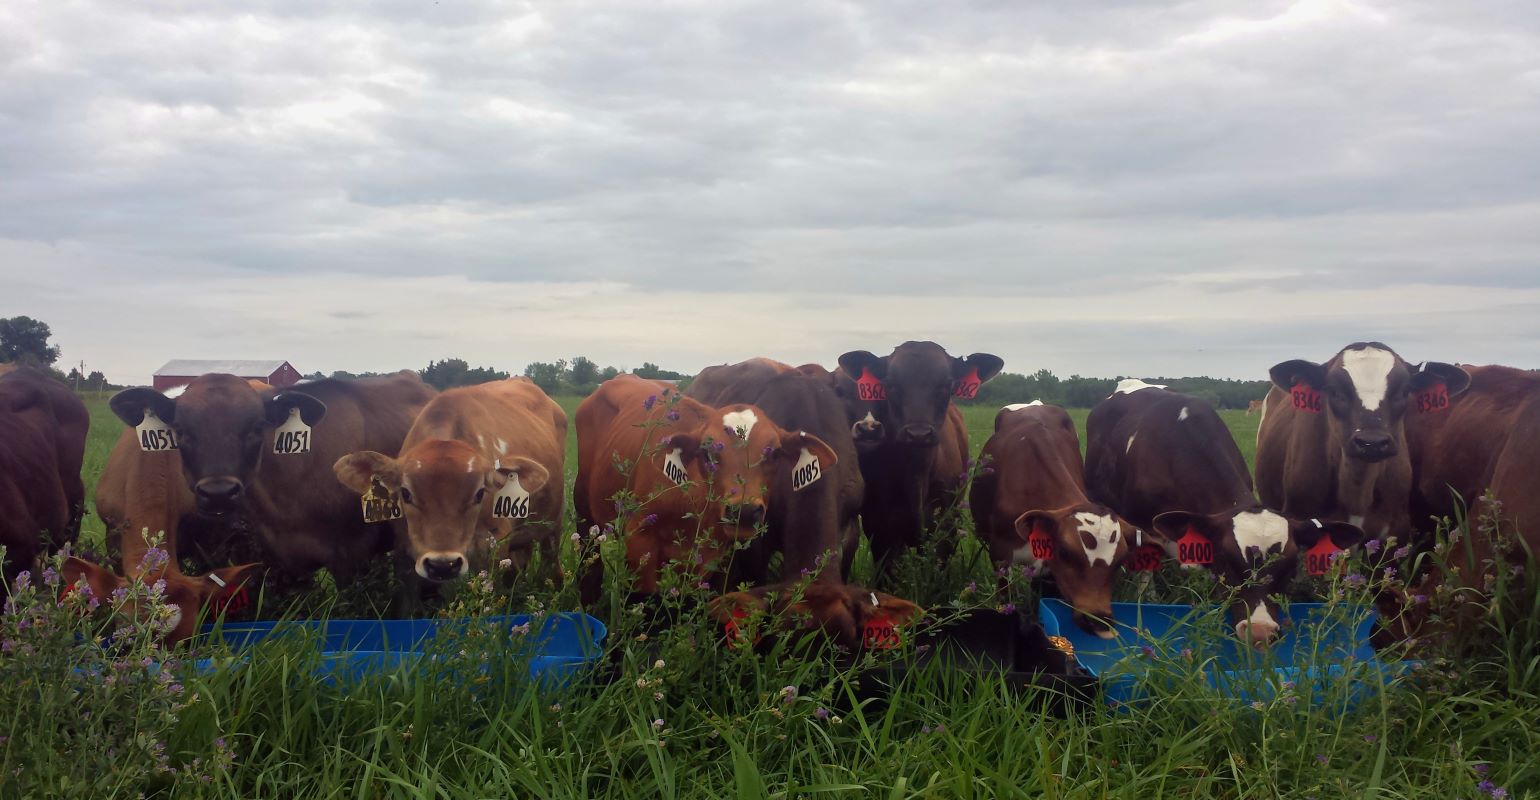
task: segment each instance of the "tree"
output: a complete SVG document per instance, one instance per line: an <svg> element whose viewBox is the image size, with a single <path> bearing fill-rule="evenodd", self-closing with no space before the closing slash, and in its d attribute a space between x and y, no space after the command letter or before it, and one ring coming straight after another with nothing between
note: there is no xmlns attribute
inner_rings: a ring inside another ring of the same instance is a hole
<svg viewBox="0 0 1540 800"><path fill-rule="evenodd" d="M427 367L419 371L422 380L440 390L461 386L472 385L509 378L508 373L485 367L470 368L466 361L456 358L452 358L437 362L431 361Z"/></svg>
<svg viewBox="0 0 1540 800"><path fill-rule="evenodd" d="M47 344L52 332L46 323L24 316L9 318L0 318L0 362L14 362L46 367L50 366L60 357L60 347Z"/></svg>
<svg viewBox="0 0 1540 800"><path fill-rule="evenodd" d="M537 362L529 364L525 369L523 374L536 384L545 393L553 395L560 391L563 377L567 374L567 361L559 360L553 363Z"/></svg>
<svg viewBox="0 0 1540 800"><path fill-rule="evenodd" d="M585 393L591 391L599 382L599 368L595 362L583 356L577 356L572 359L568 372L567 379L572 389L579 393Z"/></svg>
<svg viewBox="0 0 1540 800"><path fill-rule="evenodd" d="M103 371L95 370L90 372L86 380L86 385L88 389L95 391L103 391L107 389L109 385Z"/></svg>
<svg viewBox="0 0 1540 800"><path fill-rule="evenodd" d="M668 380L680 380L686 377L684 374L668 370L664 370L657 365L651 362L644 362L641 367L634 370L634 374L642 378Z"/></svg>

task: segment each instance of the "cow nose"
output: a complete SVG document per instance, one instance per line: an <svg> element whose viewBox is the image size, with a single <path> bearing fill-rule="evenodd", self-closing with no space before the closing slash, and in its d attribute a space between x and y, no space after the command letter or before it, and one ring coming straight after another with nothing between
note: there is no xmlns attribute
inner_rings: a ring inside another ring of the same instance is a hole
<svg viewBox="0 0 1540 800"><path fill-rule="evenodd" d="M1378 460L1394 455L1396 451L1394 439L1387 433L1358 431L1352 435L1351 443L1355 454L1363 458Z"/></svg>
<svg viewBox="0 0 1540 800"><path fill-rule="evenodd" d="M1243 642L1257 649L1265 649L1277 635L1279 630L1277 624L1269 621L1245 620L1235 625L1236 636Z"/></svg>
<svg viewBox="0 0 1540 800"><path fill-rule="evenodd" d="M194 487L196 502L201 511L218 513L231 510L243 494L243 486L241 482L232 478L223 477L203 479L197 482Z"/></svg>
<svg viewBox="0 0 1540 800"><path fill-rule="evenodd" d="M760 524L765 518L765 507L759 503L745 503L726 506L726 518L730 523L742 526L752 526Z"/></svg>
<svg viewBox="0 0 1540 800"><path fill-rule="evenodd" d="M466 563L464 557L458 554L452 554L444 553L424 556L419 563L419 573L422 577L439 582L457 579L462 575Z"/></svg>
<svg viewBox="0 0 1540 800"><path fill-rule="evenodd" d="M901 443L918 446L928 446L935 445L938 439L935 427L927 424L910 424L902 427L899 432L898 438Z"/></svg>
<svg viewBox="0 0 1540 800"><path fill-rule="evenodd" d="M867 442L880 439L882 435L882 425L869 413L863 418L852 425L852 433L857 442Z"/></svg>

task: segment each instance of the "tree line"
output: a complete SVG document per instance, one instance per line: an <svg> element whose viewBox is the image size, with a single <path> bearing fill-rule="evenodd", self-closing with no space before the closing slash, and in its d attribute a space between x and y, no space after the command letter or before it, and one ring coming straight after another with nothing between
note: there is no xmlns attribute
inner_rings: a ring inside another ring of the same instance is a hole
<svg viewBox="0 0 1540 800"><path fill-rule="evenodd" d="M1062 378L1044 368L1029 375L1003 372L981 387L975 399L959 402L965 405L996 406L1040 400L1045 403L1070 408L1090 408L1113 392L1121 378L1091 378L1078 375ZM1200 398L1221 409L1245 409L1251 401L1265 396L1271 384L1268 380L1240 380L1203 377L1182 377L1178 378L1146 377L1147 382Z"/></svg>

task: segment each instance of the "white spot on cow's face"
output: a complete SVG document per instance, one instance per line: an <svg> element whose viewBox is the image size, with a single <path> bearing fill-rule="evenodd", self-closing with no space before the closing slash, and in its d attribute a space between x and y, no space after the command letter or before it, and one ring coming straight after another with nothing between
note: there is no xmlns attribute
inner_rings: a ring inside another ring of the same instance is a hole
<svg viewBox="0 0 1540 800"><path fill-rule="evenodd" d="M1102 515L1089 512L1079 512L1074 515L1081 534L1089 534L1094 544L1087 546L1084 535L1080 537L1088 561L1093 567L1098 560L1111 566L1120 535L1120 528L1115 519L1109 515Z"/></svg>
<svg viewBox="0 0 1540 800"><path fill-rule="evenodd" d="M1189 411L1188 407L1184 406L1181 409L1177 418L1178 421L1182 421L1186 420L1189 416Z"/></svg>
<svg viewBox="0 0 1540 800"><path fill-rule="evenodd" d="M1031 407L1044 405L1040 399L1027 403L1012 404L1003 406L1001 410L1010 411L1015 411Z"/></svg>
<svg viewBox="0 0 1540 800"><path fill-rule="evenodd" d="M1342 366L1351 378L1360 402L1366 411L1377 411L1381 407L1388 390L1389 375L1395 364L1395 355L1385 350L1373 347L1367 347L1361 350L1349 350L1342 353Z"/></svg>
<svg viewBox="0 0 1540 800"><path fill-rule="evenodd" d="M1136 439L1137 432L1129 437L1125 449L1125 453L1129 453Z"/></svg>
<svg viewBox="0 0 1540 800"><path fill-rule="evenodd" d="M743 438L748 438L754 426L758 421L757 415L750 409L743 409L725 414L722 419L724 428L737 432Z"/></svg>
<svg viewBox="0 0 1540 800"><path fill-rule="evenodd" d="M475 471L474 467L475 461L474 457L467 459L467 473L472 473Z"/></svg>
<svg viewBox="0 0 1540 800"><path fill-rule="evenodd" d="M1128 378L1119 382L1113 394L1127 394L1146 389L1154 388L1157 389L1165 389L1166 385L1157 385L1147 383L1140 379L1134 378Z"/></svg>
<svg viewBox="0 0 1540 800"><path fill-rule="evenodd" d="M1237 637L1254 645L1259 646L1264 645L1275 635L1280 627L1269 611L1264 603L1259 603L1253 610L1249 618L1239 623L1235 627Z"/></svg>
<svg viewBox="0 0 1540 800"><path fill-rule="evenodd" d="M1288 523L1285 518L1269 510L1265 510L1258 512L1242 512L1236 515L1233 520L1234 537L1242 554L1246 554L1250 548L1255 547L1264 555L1276 548L1280 553L1288 538Z"/></svg>
<svg viewBox="0 0 1540 800"><path fill-rule="evenodd" d="M499 456L507 455L508 449L508 444L505 440L498 438L495 443L496 447L496 451Z"/></svg>

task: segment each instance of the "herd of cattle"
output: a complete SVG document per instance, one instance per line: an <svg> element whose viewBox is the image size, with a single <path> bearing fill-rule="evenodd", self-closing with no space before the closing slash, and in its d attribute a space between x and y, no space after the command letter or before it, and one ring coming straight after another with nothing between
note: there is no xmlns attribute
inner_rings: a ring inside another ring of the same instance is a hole
<svg viewBox="0 0 1540 800"><path fill-rule="evenodd" d="M1129 379L1089 413L1084 459L1073 423L1062 409L1037 402L1002 407L973 475L968 501L979 537L997 566L1034 566L1071 605L1084 629L1110 639L1111 592L1120 572L1154 570L1167 559L1210 571L1228 598L1237 637L1260 646L1279 633L1277 599L1300 569L1322 574L1333 554L1372 539L1426 548L1433 516L1452 516L1460 499L1496 498L1475 508L1540 543L1540 453L1540 374L1498 366L1411 365L1380 343L1356 343L1321 364L1297 359L1274 366L1258 435L1255 482L1231 434L1209 402ZM324 566L345 584L375 559L394 551L403 581L402 610L410 614L437 587L505 560L524 570L537 545L552 568L564 528L566 413L523 377L435 392L410 371L379 378L313 381L282 390L227 375L204 375L178 390L127 389L110 400L124 426L96 488L96 506L123 561L117 571L72 557L65 574L103 597L130 577L165 581L167 598L181 611L169 639L187 638L200 616L226 608L260 565L250 563L184 575L177 543L233 520L258 545L267 569L300 578ZM871 646L870 633L914 620L921 609L903 599L846 584L860 535L867 536L882 584L891 586L896 556L919 545L939 510L952 504L970 477L967 434L955 399L969 399L1004 367L1001 358L981 352L959 359L932 342L906 342L882 358L864 350L843 354L836 370L758 359L705 369L680 393L673 385L625 374L601 385L576 411L578 453L572 508L585 552L602 536L621 539L637 593L651 594L674 569L721 592L745 584L758 587L717 597L711 612L726 623L772 606L852 647ZM89 414L74 393L40 372L23 368L0 375L0 534L7 581L77 533L85 492L80 475ZM1497 529L1473 526L1472 574L1512 553L1495 552ZM601 561L588 557L579 580L584 602L596 602ZM163 532L168 558L151 556L151 532Z"/></svg>

